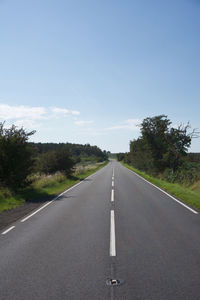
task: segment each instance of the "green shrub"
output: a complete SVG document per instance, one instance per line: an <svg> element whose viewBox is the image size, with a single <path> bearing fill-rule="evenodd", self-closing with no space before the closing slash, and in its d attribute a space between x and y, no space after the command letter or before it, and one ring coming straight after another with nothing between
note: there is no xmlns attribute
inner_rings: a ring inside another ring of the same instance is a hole
<svg viewBox="0 0 200 300"><path fill-rule="evenodd" d="M28 142L29 137L34 134L34 131L30 132L27 132L22 128L19 129L14 125L9 128L4 128L4 123L0 123L0 185L8 187L14 190L27 184L26 180L28 175L32 172L32 169L34 162L33 156L34 150L33 148Z"/></svg>
<svg viewBox="0 0 200 300"><path fill-rule="evenodd" d="M161 177L169 182L182 184L188 186L193 184L199 180L200 180L200 164L194 163L185 162L184 164L177 169L174 173L172 169L166 169Z"/></svg>
<svg viewBox="0 0 200 300"><path fill-rule="evenodd" d="M64 147L60 148L46 152L42 153L37 159L36 163L36 167L35 169L41 173L48 174L53 174L56 172L62 172L67 176L71 175L72 174L75 163L71 157L69 155L68 150Z"/></svg>

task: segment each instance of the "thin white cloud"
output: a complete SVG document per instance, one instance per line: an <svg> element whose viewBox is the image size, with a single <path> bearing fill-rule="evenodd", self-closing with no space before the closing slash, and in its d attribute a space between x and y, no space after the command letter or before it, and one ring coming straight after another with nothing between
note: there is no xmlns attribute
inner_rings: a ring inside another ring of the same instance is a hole
<svg viewBox="0 0 200 300"><path fill-rule="evenodd" d="M80 112L75 110L72 110L71 113L73 115L80 115Z"/></svg>
<svg viewBox="0 0 200 300"><path fill-rule="evenodd" d="M125 129L134 131L138 131L139 129L139 125L141 124L142 120L138 119L128 119L124 121L118 125L113 126L105 129L108 130L114 130Z"/></svg>
<svg viewBox="0 0 200 300"><path fill-rule="evenodd" d="M69 110L68 109L56 107L54 107L50 108L51 111L56 114L64 114L65 115L69 113Z"/></svg>
<svg viewBox="0 0 200 300"><path fill-rule="evenodd" d="M51 115L51 113L57 114L68 115L66 114L76 115L80 115L80 112L75 110L69 110L65 108L56 107L52 107L44 108L46 107L28 106L21 105L17 106L13 106L5 104L0 104L0 120L7 120L22 119L22 118L38 120L39 119L49 118Z"/></svg>
<svg viewBox="0 0 200 300"><path fill-rule="evenodd" d="M79 111L71 110L65 109L67 108L53 107L47 107L47 108L40 106L23 106L25 105L14 106L2 103L1 105L0 103L0 122L6 121L8 125L10 124L14 124L19 127L23 127L32 129L40 127L40 121L44 120L48 120L57 116L61 117L65 117L68 115L74 116L73 115L77 116L81 113Z"/></svg>
<svg viewBox="0 0 200 300"><path fill-rule="evenodd" d="M78 120L74 122L76 125L80 126L84 126L90 124L94 123L92 122L94 121L86 121L82 120Z"/></svg>
<svg viewBox="0 0 200 300"><path fill-rule="evenodd" d="M65 108L53 107L50 108L50 109L54 114L58 114L61 115L61 114L65 115L69 114L77 116L80 115L80 112L75 110L69 110Z"/></svg>
<svg viewBox="0 0 200 300"><path fill-rule="evenodd" d="M46 109L43 107L32 107L20 105L21 106L10 106L6 104L0 104L0 120L10 120L26 118L27 119L32 119L37 120L45 118L45 116L47 113Z"/></svg>

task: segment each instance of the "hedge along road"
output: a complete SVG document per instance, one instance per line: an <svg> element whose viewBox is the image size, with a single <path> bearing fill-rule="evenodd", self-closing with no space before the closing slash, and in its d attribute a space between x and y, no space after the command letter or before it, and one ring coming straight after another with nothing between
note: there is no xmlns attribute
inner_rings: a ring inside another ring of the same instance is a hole
<svg viewBox="0 0 200 300"><path fill-rule="evenodd" d="M199 299L200 287L199 281L200 275L200 223L199 214L193 212L186 207L175 201L167 195L115 161L111 161L108 165L85 180L80 184L62 195L58 199L28 218L22 220L12 224L13 229L3 231L0 236L0 270L1 274L0 287L0 299L121 299Z"/></svg>

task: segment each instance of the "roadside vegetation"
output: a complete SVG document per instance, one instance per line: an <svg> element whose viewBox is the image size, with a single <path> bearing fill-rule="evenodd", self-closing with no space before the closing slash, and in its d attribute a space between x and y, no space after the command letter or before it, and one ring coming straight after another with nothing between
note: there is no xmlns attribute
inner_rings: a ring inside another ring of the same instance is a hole
<svg viewBox="0 0 200 300"><path fill-rule="evenodd" d="M122 163L123 165L133 171L147 180L152 183L164 190L178 199L179 199L191 206L199 210L200 210L200 190L196 189L192 189L192 187L186 187L186 186L175 183L170 183L165 180L160 179L149 175L144 172L140 171L129 165L124 163ZM200 184L199 187L200 189Z"/></svg>
<svg viewBox="0 0 200 300"><path fill-rule="evenodd" d="M17 207L25 202L40 202L52 198L63 191L87 177L107 164L108 158L107 152L100 149L96 146L63 143L59 144L51 143L29 143L29 137L33 135L35 131L28 132L22 128L18 128L14 125L9 128L5 128L4 123L0 123L0 212Z"/></svg>
<svg viewBox="0 0 200 300"><path fill-rule="evenodd" d="M54 174L48 175L33 175L31 179L32 183L29 185L16 191L13 191L9 189L3 188L0 189L0 213L5 210L8 210L19 206L26 202L40 202L45 201L54 197L65 190L79 182L83 180L87 177L100 169L105 166L109 162L100 162L102 163L97 163L90 165L85 166L80 168L81 167L75 167L73 175L74 176L66 177L66 175L59 172Z"/></svg>
<svg viewBox="0 0 200 300"><path fill-rule="evenodd" d="M199 133L195 130L190 131L190 125L181 125L176 128L171 126L171 122L165 115L161 115L150 118L145 118L140 126L141 136L137 139L130 142L130 153L117 153L117 159L122 162L128 167L151 182L157 185L176 197L181 200L198 209L200 209L200 153L188 153L188 150L191 144L192 139L198 137Z"/></svg>

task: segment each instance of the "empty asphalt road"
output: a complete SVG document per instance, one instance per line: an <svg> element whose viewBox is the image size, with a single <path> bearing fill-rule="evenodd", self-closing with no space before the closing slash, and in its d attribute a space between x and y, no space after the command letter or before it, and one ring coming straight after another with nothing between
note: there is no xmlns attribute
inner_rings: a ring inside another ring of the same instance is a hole
<svg viewBox="0 0 200 300"><path fill-rule="evenodd" d="M27 216L1 231L0 238L0 299L19 300L46 299L51 300L76 299L101 300L111 299L124 300L129 299L164 300L175 299L200 300L200 215L177 202L115 161L113 161L105 167L62 195L55 201L48 203L33 215Z"/></svg>

